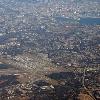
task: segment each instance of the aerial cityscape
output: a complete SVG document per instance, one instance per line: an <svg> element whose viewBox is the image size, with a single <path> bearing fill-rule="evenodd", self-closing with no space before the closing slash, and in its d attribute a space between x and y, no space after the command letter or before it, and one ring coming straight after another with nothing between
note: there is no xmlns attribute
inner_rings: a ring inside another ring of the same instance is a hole
<svg viewBox="0 0 100 100"><path fill-rule="evenodd" d="M100 0L0 0L0 100L100 100Z"/></svg>

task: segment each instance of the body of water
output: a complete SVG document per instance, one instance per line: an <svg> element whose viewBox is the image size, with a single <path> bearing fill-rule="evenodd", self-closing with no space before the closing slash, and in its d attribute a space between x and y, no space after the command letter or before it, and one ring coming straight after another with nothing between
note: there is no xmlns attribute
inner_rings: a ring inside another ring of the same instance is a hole
<svg viewBox="0 0 100 100"><path fill-rule="evenodd" d="M11 66L10 65L1 63L0 65L0 69L7 69Z"/></svg>
<svg viewBox="0 0 100 100"><path fill-rule="evenodd" d="M80 18L79 23L83 25L100 25L100 18Z"/></svg>

